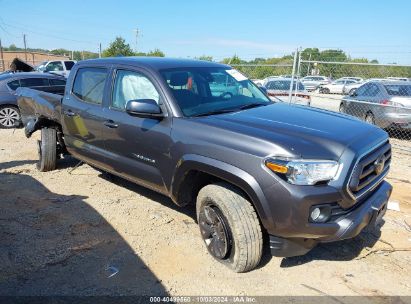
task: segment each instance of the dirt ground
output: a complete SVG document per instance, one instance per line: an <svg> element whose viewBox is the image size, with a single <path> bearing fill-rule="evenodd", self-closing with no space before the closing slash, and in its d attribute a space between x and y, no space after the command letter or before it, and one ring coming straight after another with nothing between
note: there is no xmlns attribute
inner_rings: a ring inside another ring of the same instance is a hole
<svg viewBox="0 0 411 304"><path fill-rule="evenodd" d="M39 134L28 140L24 137L23 130L0 130L0 295L164 295L245 295L249 296L266 295L411 295L411 153L395 149L391 172L388 179L394 186L392 200L400 203L401 212L388 210L380 239L376 233L364 232L354 239L336 243L320 245L305 256L285 259L271 257L267 249L260 267L248 273L236 274L210 258L202 241L195 220L195 208L179 209L167 198L118 178L113 178L84 164L71 172L77 161L69 158L60 161L58 170L42 174L36 170L36 140Z"/></svg>

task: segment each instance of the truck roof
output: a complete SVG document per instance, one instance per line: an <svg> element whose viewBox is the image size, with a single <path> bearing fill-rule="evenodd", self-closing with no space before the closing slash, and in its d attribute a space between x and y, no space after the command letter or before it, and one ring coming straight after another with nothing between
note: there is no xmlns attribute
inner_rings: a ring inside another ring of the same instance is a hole
<svg viewBox="0 0 411 304"><path fill-rule="evenodd" d="M157 70L164 69L176 68L187 67L210 67L231 68L230 66L223 64L207 61L198 60L190 59L172 58L158 57L108 57L110 58L105 58L85 60L78 63L80 65L91 63L118 64L124 64L132 66L142 66Z"/></svg>

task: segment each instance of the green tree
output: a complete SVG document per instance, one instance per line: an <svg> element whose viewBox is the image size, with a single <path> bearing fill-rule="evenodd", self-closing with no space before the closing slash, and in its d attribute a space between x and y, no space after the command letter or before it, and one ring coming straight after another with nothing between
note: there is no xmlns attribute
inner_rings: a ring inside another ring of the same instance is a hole
<svg viewBox="0 0 411 304"><path fill-rule="evenodd" d="M117 37L116 37L114 41L110 43L109 47L103 51L102 56L105 57L127 56L133 56L134 54L129 44L125 42L125 39L119 36Z"/></svg>
<svg viewBox="0 0 411 304"><path fill-rule="evenodd" d="M318 48L305 48L301 53L301 59L304 60L311 60L315 61L320 59L320 52Z"/></svg>
<svg viewBox="0 0 411 304"><path fill-rule="evenodd" d="M15 44L11 44L8 48L7 50L10 51L18 51L19 49Z"/></svg>
<svg viewBox="0 0 411 304"><path fill-rule="evenodd" d="M156 48L156 49L149 51L146 55L146 56L155 57L165 57L164 51L163 53L161 50L160 50Z"/></svg>
<svg viewBox="0 0 411 304"><path fill-rule="evenodd" d="M211 56L203 55L197 58L196 59L207 61L213 61L213 57Z"/></svg>
<svg viewBox="0 0 411 304"><path fill-rule="evenodd" d="M244 62L244 61L240 59L237 55L232 56L234 57L228 58L224 58L222 62L226 64L240 64Z"/></svg>

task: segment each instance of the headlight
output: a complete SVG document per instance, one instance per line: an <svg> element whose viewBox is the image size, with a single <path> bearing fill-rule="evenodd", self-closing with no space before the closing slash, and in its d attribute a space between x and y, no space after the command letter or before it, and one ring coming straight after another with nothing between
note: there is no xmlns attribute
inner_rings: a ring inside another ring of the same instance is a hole
<svg viewBox="0 0 411 304"><path fill-rule="evenodd" d="M337 177L340 166L339 162L327 160L302 160L270 159L265 162L266 167L278 174L288 181L289 183L299 185L313 185L322 181L329 181Z"/></svg>

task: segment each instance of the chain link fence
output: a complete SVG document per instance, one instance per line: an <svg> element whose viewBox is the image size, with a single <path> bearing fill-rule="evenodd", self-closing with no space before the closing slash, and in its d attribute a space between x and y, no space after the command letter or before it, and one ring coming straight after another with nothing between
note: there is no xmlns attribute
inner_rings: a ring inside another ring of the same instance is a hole
<svg viewBox="0 0 411 304"><path fill-rule="evenodd" d="M275 101L314 107L350 115L386 130L390 135L392 144L406 153L411 155L411 66L391 64L378 64L355 62L328 62L299 60L297 54L293 63L285 65L233 65L233 67L245 74L257 84L265 88L270 98Z"/></svg>

